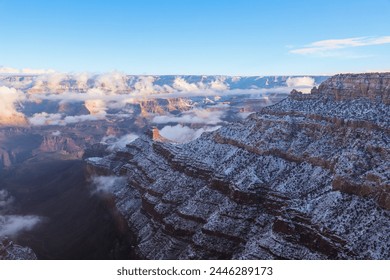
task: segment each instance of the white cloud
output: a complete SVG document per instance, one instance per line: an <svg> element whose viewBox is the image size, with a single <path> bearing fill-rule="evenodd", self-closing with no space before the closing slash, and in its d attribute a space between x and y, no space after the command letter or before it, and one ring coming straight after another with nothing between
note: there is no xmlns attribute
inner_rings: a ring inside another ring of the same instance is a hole
<svg viewBox="0 0 390 280"><path fill-rule="evenodd" d="M169 123L171 122L176 123L199 124L205 124L214 125L222 122L221 118L225 112L223 111L212 111L205 109L195 109L185 112L180 116L167 115L157 116L153 118L152 122L157 123Z"/></svg>
<svg viewBox="0 0 390 280"><path fill-rule="evenodd" d="M94 176L96 177L92 177L92 184L94 188L92 192L92 194L99 194L114 193L115 189L119 187L119 188L125 185L127 181L126 177L108 176Z"/></svg>
<svg viewBox="0 0 390 280"><path fill-rule="evenodd" d="M192 92L199 91L199 87L195 84L193 83L189 83L186 81L181 77L176 77L173 84L173 88L180 91L185 91Z"/></svg>
<svg viewBox="0 0 390 280"><path fill-rule="evenodd" d="M107 149L111 151L117 150L125 148L126 145L132 142L138 138L138 135L132 134L128 134L119 138L110 135L102 138L101 143L109 145Z"/></svg>
<svg viewBox="0 0 390 280"><path fill-rule="evenodd" d="M217 130L216 129L220 128L220 126L207 127L198 129L193 129L187 126L184 126L180 124L173 126L167 126L163 127L160 131L160 135L168 139L178 143L184 143L197 139L204 132Z"/></svg>
<svg viewBox="0 0 390 280"><path fill-rule="evenodd" d="M90 74L86 72L82 72L84 73L81 73L73 75L76 81L78 89L86 89L88 86L88 81L90 77Z"/></svg>
<svg viewBox="0 0 390 280"><path fill-rule="evenodd" d="M2 189L1 191L0 189L0 214L2 210L3 211L8 209L6 208L11 205L13 203L14 199L9 193L7 190Z"/></svg>
<svg viewBox="0 0 390 280"><path fill-rule="evenodd" d="M225 91L229 89L228 85L225 82L226 78L225 77L221 77L217 79L216 80L211 82L210 87L212 90L221 91Z"/></svg>
<svg viewBox="0 0 390 280"><path fill-rule="evenodd" d="M184 113L179 116L170 115L154 117L154 123L166 123L170 122L183 123L194 123L214 125L220 123L225 105L218 104L221 96L247 94L255 98L260 98L270 93L289 93L293 87L302 91L309 90L314 84L314 79L307 77L298 77L287 79L287 87L281 82L271 88L251 87L249 83L244 83L242 88L230 88L231 83L240 81L240 77L231 78L223 76L201 77L202 78L180 76L172 77L140 76L130 76L117 72L104 74L74 73L67 74L55 72L32 77L25 77L22 81L18 80L6 79L0 81L8 87L0 87L0 90L8 92L0 95L0 124L8 123L15 120L17 116L26 123L24 115L16 111L24 102L34 102L38 105L42 100L54 101L60 103L82 102L89 111L89 115L73 116L67 116L63 114L50 114L40 111L28 119L32 125L63 125L85 121L100 120L110 116L107 112L120 109L122 114L132 106L125 106L130 103L136 104L142 101L158 98L183 98L187 100L192 97L207 97L210 102L216 102L216 107L222 107L217 111L213 112L206 110L195 110ZM7 119L2 117L9 112ZM20 91L11 86L20 87ZM278 77L274 78L278 83Z"/></svg>
<svg viewBox="0 0 390 280"><path fill-rule="evenodd" d="M110 72L112 73L107 73L99 75L95 78L95 87L114 92L123 91L124 91L128 88L126 82L126 76L124 73L116 72Z"/></svg>
<svg viewBox="0 0 390 280"><path fill-rule="evenodd" d="M25 123L25 118L23 113L17 111L15 105L20 104L25 100L25 95L20 91L13 88L9 88L4 86L0 86L0 125L5 125L10 124L19 125Z"/></svg>
<svg viewBox="0 0 390 280"><path fill-rule="evenodd" d="M61 124L62 116L61 114L51 114L44 112L40 113L37 113L35 114L31 117L28 120L30 124L35 126L50 125L64 125L62 122Z"/></svg>
<svg viewBox="0 0 390 280"><path fill-rule="evenodd" d="M315 81L313 78L305 76L306 77L289 77L286 81L286 83L289 88L293 88L303 92L305 93L309 93L311 89L315 86Z"/></svg>
<svg viewBox="0 0 390 280"><path fill-rule="evenodd" d="M85 121L93 121L105 119L106 115L105 113L101 114L88 115L66 116L65 117L61 114L56 113L52 114L50 114L46 112L41 112L43 113L37 113L32 116L33 117L28 118L28 120L30 124L35 126L52 125L63 125L72 124Z"/></svg>
<svg viewBox="0 0 390 280"><path fill-rule="evenodd" d="M380 37L357 37L341 39L333 39L317 41L309 44L301 48L290 50L290 53L297 54L305 55L316 54L325 55L332 51L341 49L358 47L365 46L375 45L390 44L390 36L382 36Z"/></svg>
<svg viewBox="0 0 390 280"><path fill-rule="evenodd" d="M7 212L9 212L14 201L14 199L7 190L2 189L0 192L0 237L9 236L15 236L21 232L30 230L35 227L38 223L42 221L41 217L33 215L24 215L26 216L18 215L8 215Z"/></svg>
<svg viewBox="0 0 390 280"><path fill-rule="evenodd" d="M156 86L153 84L155 80L156 79L152 76L140 76L138 80L134 85L134 88L136 92L142 95L143 94L152 94L157 93L157 91Z"/></svg>
<svg viewBox="0 0 390 280"><path fill-rule="evenodd" d="M15 110L15 104L20 103L25 99L25 95L20 91L19 91L14 88L9 88L1 85L0 90L0 114L3 115L8 115L21 114Z"/></svg>
<svg viewBox="0 0 390 280"><path fill-rule="evenodd" d="M37 74L37 75L41 74L54 73L55 71L51 69L35 69L27 68L19 69L11 67L6 67L2 66L1 68L0 66L0 74Z"/></svg>
<svg viewBox="0 0 390 280"><path fill-rule="evenodd" d="M86 100L85 102L85 106L90 113L91 115L106 114L106 110L107 110L105 102L101 99L92 99L90 100Z"/></svg>
<svg viewBox="0 0 390 280"><path fill-rule="evenodd" d="M70 116L66 116L63 120L64 124L72 124L81 122L86 121L92 121L101 120L105 119L106 115L104 112L103 114L85 115Z"/></svg>
<svg viewBox="0 0 390 280"><path fill-rule="evenodd" d="M313 78L304 76L306 77L289 77L286 81L287 86L290 87L312 87L315 85L315 81Z"/></svg>
<svg viewBox="0 0 390 280"><path fill-rule="evenodd" d="M42 221L41 217L30 215L23 216L15 215L0 215L0 236L14 236L23 231L27 231L33 229L38 223Z"/></svg>

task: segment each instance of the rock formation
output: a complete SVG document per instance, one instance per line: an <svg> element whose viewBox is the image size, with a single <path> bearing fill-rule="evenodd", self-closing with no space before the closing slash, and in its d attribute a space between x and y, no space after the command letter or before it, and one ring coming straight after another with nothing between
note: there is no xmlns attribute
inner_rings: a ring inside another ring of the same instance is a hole
<svg viewBox="0 0 390 280"><path fill-rule="evenodd" d="M24 247L21 246L16 244L12 241L6 238L0 238L0 260L36 260L37 258L35 254L30 248Z"/></svg>
<svg viewBox="0 0 390 280"><path fill-rule="evenodd" d="M389 106L390 86L390 74L350 74L334 76L323 83L309 95L295 91L286 99L274 105L262 109L241 122L230 124L213 132L205 133L195 141L179 145L154 140L148 134L140 137L122 150L102 158L94 158L88 161L91 172L102 174L116 174L127 178L128 186L117 186L114 190L117 206L137 236L136 252L143 259L211 259L215 258L236 259L390 259L390 253L390 153L390 110Z"/></svg>

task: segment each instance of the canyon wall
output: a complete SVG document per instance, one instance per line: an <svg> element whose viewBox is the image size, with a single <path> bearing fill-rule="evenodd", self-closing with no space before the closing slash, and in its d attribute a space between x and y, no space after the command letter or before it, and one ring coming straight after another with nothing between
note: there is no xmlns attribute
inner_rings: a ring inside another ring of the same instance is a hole
<svg viewBox="0 0 390 280"><path fill-rule="evenodd" d="M180 145L167 142L162 139L150 137L150 133L142 136L121 150L104 157L87 159L91 172L97 174L113 174L126 177L127 186L115 186L112 190L116 198L117 208L127 220L137 237L136 252L141 258L150 259L378 259L390 259L390 175L389 94L390 74L348 74L334 76L306 95L295 91L286 99L251 115L245 120L227 125L213 132L205 133L194 141Z"/></svg>

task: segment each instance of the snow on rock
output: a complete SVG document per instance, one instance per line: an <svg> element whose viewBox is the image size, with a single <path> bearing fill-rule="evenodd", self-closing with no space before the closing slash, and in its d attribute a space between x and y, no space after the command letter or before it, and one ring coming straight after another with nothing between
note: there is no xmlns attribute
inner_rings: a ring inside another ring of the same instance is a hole
<svg viewBox="0 0 390 280"><path fill-rule="evenodd" d="M390 74L350 74L333 76L309 94L293 91L290 97L274 105L264 108L241 121L224 126L214 132L206 132L193 141L181 145L155 139L148 135L142 135L123 149L98 160L88 160L90 169L98 173L104 172L127 178L127 185L116 192L116 205L138 237L136 249L141 258L152 259L382 259L390 258L390 151L389 118Z"/></svg>

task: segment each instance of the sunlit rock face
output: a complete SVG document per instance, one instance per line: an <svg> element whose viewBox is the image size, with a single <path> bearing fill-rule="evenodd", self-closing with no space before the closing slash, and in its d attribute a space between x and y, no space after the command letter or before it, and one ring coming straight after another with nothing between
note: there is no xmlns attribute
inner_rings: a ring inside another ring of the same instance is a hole
<svg viewBox="0 0 390 280"><path fill-rule="evenodd" d="M143 135L119 151L104 157L88 160L90 169L97 173L123 176L127 177L127 184L113 187L117 207L138 237L136 249L139 256L148 259L212 259L216 258L235 259L390 259L390 238L388 231L390 224L390 141L389 74L335 75L307 94L295 91L286 99L274 105L261 109L244 120L226 125L215 131L203 133L201 137L185 144L177 144L159 140L156 131Z"/></svg>

